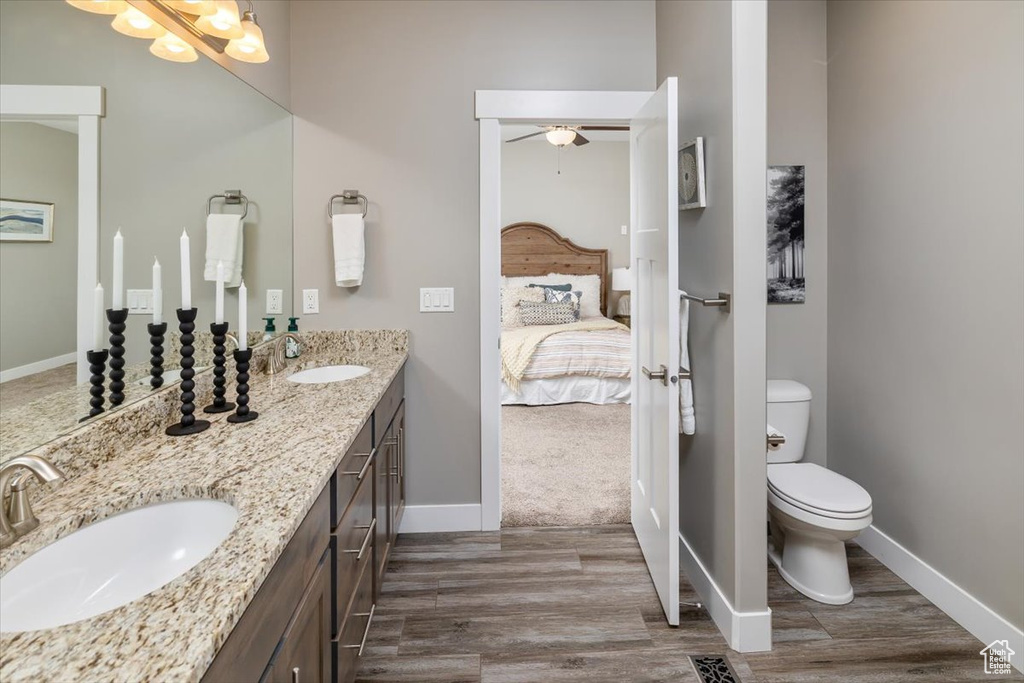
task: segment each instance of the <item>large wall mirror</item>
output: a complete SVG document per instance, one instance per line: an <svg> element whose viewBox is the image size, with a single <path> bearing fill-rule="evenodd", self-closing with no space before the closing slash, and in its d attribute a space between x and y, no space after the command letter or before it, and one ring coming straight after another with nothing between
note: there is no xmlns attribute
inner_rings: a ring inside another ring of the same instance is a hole
<svg viewBox="0 0 1024 683"><path fill-rule="evenodd" d="M4 0L0 5L0 83L6 87L0 102L0 359L0 459L6 459L74 429L89 412L86 353L93 345L93 292L98 281L106 291L105 307L112 305L113 237L119 229L124 237L124 290L151 290L154 260L161 262L164 318L169 327L165 346L165 387L176 381L177 351L175 309L180 306L179 244L183 228L190 236L192 301L198 309L197 335L213 322L215 284L205 279L209 198L240 189L248 203L243 223L242 274L248 289L248 327L251 341L259 338L269 290L282 290L280 319L292 314L292 114L205 56L192 63L166 62L149 54L149 41L130 38L110 30L110 17L82 12L63 2ZM125 293L125 305L140 304L127 321L124 406L151 394L147 324L153 321L145 295L133 299ZM91 86L87 88L40 88L51 94L35 112L23 102L40 100L9 86ZM237 330L237 288L228 286L225 299L226 320ZM212 212L242 214L243 206L213 200ZM196 366L210 366L210 344L197 343ZM54 111L76 105L90 108L95 92L100 112Z"/></svg>

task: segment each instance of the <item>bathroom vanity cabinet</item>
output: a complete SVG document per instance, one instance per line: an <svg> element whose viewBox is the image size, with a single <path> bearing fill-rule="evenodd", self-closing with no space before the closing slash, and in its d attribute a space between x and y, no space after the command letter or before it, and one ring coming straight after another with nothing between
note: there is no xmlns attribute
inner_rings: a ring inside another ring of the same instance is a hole
<svg viewBox="0 0 1024 683"><path fill-rule="evenodd" d="M345 683L353 680L374 613L389 555L396 539L405 500L405 416L403 368L392 381L290 542L203 677L203 683L232 683L243 680L271 683Z"/></svg>

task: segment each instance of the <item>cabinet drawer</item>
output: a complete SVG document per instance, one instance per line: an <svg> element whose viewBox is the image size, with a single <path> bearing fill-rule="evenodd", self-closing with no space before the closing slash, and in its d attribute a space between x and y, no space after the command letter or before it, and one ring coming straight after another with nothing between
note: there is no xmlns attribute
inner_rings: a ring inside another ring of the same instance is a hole
<svg viewBox="0 0 1024 683"><path fill-rule="evenodd" d="M372 432L372 420L368 420L356 437L331 480L331 528L334 529L345 513L352 500L358 486L365 479L369 479L372 466L373 445Z"/></svg>
<svg viewBox="0 0 1024 683"><path fill-rule="evenodd" d="M335 577L335 598L333 626L335 636L339 631L340 625L351 604L357 588L358 579L364 567L373 564L373 547L376 525L374 517L373 492L373 482L368 474L356 492L346 514L342 519L334 533L335 559L336 566Z"/></svg>
<svg viewBox="0 0 1024 683"><path fill-rule="evenodd" d="M354 594L351 607L343 623L339 636L333 640L334 654L334 670L335 680L339 683L347 683L354 680L359 664L358 659L361 654L372 622L374 609L373 597L372 570L364 567Z"/></svg>
<svg viewBox="0 0 1024 683"><path fill-rule="evenodd" d="M383 439L384 435L404 397L404 365L398 373L382 397L374 412L374 445L379 447Z"/></svg>

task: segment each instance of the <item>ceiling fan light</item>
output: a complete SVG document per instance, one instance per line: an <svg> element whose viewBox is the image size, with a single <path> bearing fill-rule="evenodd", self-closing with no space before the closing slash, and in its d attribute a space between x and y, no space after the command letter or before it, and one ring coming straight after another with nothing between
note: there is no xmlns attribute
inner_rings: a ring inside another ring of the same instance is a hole
<svg viewBox="0 0 1024 683"><path fill-rule="evenodd" d="M111 15L115 15L124 11L127 6L126 0L66 0L68 4L78 9L97 14Z"/></svg>
<svg viewBox="0 0 1024 683"><path fill-rule="evenodd" d="M574 130L567 128L557 128L547 131L545 137L549 143L558 147L563 147L572 143L575 139L577 134Z"/></svg>
<svg viewBox="0 0 1024 683"><path fill-rule="evenodd" d="M225 49L225 53L237 60L250 63L263 63L269 60L262 31L256 22L256 15L250 11L246 11L243 15L241 22L244 32L244 37L230 40Z"/></svg>
<svg viewBox="0 0 1024 683"><path fill-rule="evenodd" d="M166 30L144 13L132 6L127 6L125 10L116 16L110 24L118 32L131 37L151 39L159 38L165 34Z"/></svg>
<svg viewBox="0 0 1024 683"><path fill-rule="evenodd" d="M181 63L193 62L198 60L198 55L193 47L178 36L169 32L163 36L154 40L149 49L152 54L164 60Z"/></svg>
<svg viewBox="0 0 1024 683"><path fill-rule="evenodd" d="M216 13L217 9L216 3L212 0L164 0L165 4L179 12L195 16L208 16Z"/></svg>
<svg viewBox="0 0 1024 683"><path fill-rule="evenodd" d="M233 0L215 0L216 9L215 13L199 17L195 24L196 28L209 35L226 39L244 38L245 32L241 25L237 3Z"/></svg>

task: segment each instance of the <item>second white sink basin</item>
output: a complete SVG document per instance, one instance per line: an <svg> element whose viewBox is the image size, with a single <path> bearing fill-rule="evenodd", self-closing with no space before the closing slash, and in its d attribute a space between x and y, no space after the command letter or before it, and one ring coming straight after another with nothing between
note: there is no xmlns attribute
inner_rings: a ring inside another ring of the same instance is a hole
<svg viewBox="0 0 1024 683"><path fill-rule="evenodd" d="M156 504L124 512L83 528L49 545L27 558L0 579L0 632L20 632L50 628L73 623L98 615L142 597L167 584L193 567L215 550L227 537L237 521L238 513L230 504L218 500L194 499Z"/></svg>
<svg viewBox="0 0 1024 683"><path fill-rule="evenodd" d="M370 368L357 365L334 365L313 368L297 372L291 375L287 379L293 382L304 384L329 383L344 381L362 376L370 372Z"/></svg>

